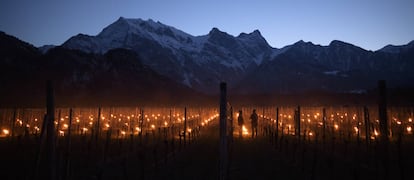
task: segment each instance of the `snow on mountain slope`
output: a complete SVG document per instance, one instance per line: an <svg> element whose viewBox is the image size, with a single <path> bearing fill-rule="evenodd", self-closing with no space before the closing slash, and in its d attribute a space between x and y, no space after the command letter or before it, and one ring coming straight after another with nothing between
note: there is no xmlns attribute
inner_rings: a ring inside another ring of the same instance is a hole
<svg viewBox="0 0 414 180"><path fill-rule="evenodd" d="M97 53L102 54L111 49L122 48L133 50L142 56L143 62L161 74L169 77L189 86L205 92L209 92L216 89L211 87L211 83L217 83L221 81L226 81L231 84L241 79L244 74L251 69L261 64L263 60L269 59L275 53L276 49L270 47L258 30L248 34L243 33L236 37L233 36L214 28L206 35L200 36L193 36L175 28L150 19L146 21L141 19L129 19L121 17L118 20L105 28L96 36L91 36L80 34L69 39L61 46L71 49L76 49L91 53Z"/></svg>
<svg viewBox="0 0 414 180"><path fill-rule="evenodd" d="M119 48L128 49L138 53L143 63L160 74L199 91L212 94L217 93L217 84L222 81L227 81L229 88L235 88L243 92L279 92L304 91L308 89L341 90L363 89L368 88L367 82L382 79L388 79L396 86L404 87L409 80L414 79L412 72L408 73L414 66L412 59L414 55L414 42L401 46L389 46L375 52L365 50L359 47L342 41L334 40L327 46L316 45L311 42L298 41L292 45L286 46L280 49L272 48L266 41L258 30L248 33L242 33L237 36L233 36L213 27L208 34L200 36L194 36L173 27L151 20L121 18L103 29L98 35L94 36L80 34L69 39L62 46L71 49L76 49L87 52L102 54L112 49ZM308 79L302 85L295 83L304 79Z"/></svg>

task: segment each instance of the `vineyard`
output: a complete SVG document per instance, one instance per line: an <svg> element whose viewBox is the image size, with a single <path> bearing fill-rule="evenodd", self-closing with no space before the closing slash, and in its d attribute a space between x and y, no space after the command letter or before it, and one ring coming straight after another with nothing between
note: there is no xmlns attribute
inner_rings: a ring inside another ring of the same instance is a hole
<svg viewBox="0 0 414 180"><path fill-rule="evenodd" d="M385 106L381 103L376 106L333 106L329 107L305 106L234 106L226 100L222 93L220 107L108 107L74 108L54 107L49 95L47 108L8 108L0 109L0 144L2 179L270 179L276 178L285 179L410 179L410 169L414 168L414 129L414 107L402 106ZM254 109L258 115L258 136L253 138L250 117ZM238 123L239 116L245 121L243 125Z"/></svg>

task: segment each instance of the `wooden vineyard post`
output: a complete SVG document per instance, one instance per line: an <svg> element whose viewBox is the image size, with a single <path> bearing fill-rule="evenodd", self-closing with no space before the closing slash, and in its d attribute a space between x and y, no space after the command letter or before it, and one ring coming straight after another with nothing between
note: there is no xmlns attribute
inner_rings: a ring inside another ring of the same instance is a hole
<svg viewBox="0 0 414 180"><path fill-rule="evenodd" d="M13 141L13 138L15 134L15 126L17 114L17 108L14 108L13 112L13 116L11 122L11 134L10 136Z"/></svg>
<svg viewBox="0 0 414 180"><path fill-rule="evenodd" d="M60 124L61 118L61 109L58 110L57 125L55 131L56 138L55 141L56 139L56 144L58 144L58 142L57 142L59 138L58 139L59 131Z"/></svg>
<svg viewBox="0 0 414 180"><path fill-rule="evenodd" d="M384 171L384 179L388 179L388 128L387 112L386 93L386 85L385 80L380 80L378 83L379 96L378 105L379 119L380 137L381 141L380 143L382 147L382 151L383 151L381 155L382 157L385 170Z"/></svg>
<svg viewBox="0 0 414 180"><path fill-rule="evenodd" d="M231 144L233 141L233 128L234 130L233 123L233 107L230 107L230 118L229 116L230 120L230 129L229 136L231 137L229 137Z"/></svg>
<svg viewBox="0 0 414 180"><path fill-rule="evenodd" d="M72 108L70 108L69 113L69 120L68 133L66 141L65 162L64 166L65 166L64 172L65 174L63 176L63 180L69 179L70 173L70 166L71 144L71 134L72 126L73 112Z"/></svg>
<svg viewBox="0 0 414 180"><path fill-rule="evenodd" d="M323 149L325 149L326 135L326 121L327 119L326 114L326 110L324 107L322 111L323 128L322 140L323 142Z"/></svg>
<svg viewBox="0 0 414 180"><path fill-rule="evenodd" d="M364 118L365 130L365 134L366 138L365 139L367 148L368 150L370 139L370 126L369 111L367 107L365 105L364 108Z"/></svg>
<svg viewBox="0 0 414 180"><path fill-rule="evenodd" d="M56 173L55 166L56 168L55 159L55 141L54 120L55 107L54 100L54 93L53 86L51 81L47 81L47 112L46 119L47 123L46 128L47 128L46 133L47 131L46 143L47 163L47 168L46 166L47 174L47 179L53 180L56 179Z"/></svg>
<svg viewBox="0 0 414 180"><path fill-rule="evenodd" d="M360 117L360 110L357 110L358 115L356 116L359 118L354 118L356 119L357 126L356 124L357 130L357 141L358 149L360 148L360 144L361 138L360 140L361 136L361 129L360 131L361 127L361 121L360 123L361 119L359 117Z"/></svg>
<svg viewBox="0 0 414 180"><path fill-rule="evenodd" d="M184 148L186 145L186 140L187 126L187 109L185 106L184 113L184 129L183 134Z"/></svg>
<svg viewBox="0 0 414 180"><path fill-rule="evenodd" d="M275 146L277 149L278 144L278 140L279 128L279 109L277 106L276 111L276 126L275 131L276 129L275 134ZM283 135L283 130L282 133Z"/></svg>
<svg viewBox="0 0 414 180"><path fill-rule="evenodd" d="M379 110L380 131L381 135L381 141L385 142L388 141L388 126L387 113L386 94L386 87L385 82L386 81L382 80L378 82L379 94L379 102L378 106Z"/></svg>
<svg viewBox="0 0 414 180"><path fill-rule="evenodd" d="M263 125L265 122L265 115L264 117L265 112L265 108L263 106L262 113L262 124L261 122L259 127L260 131L264 132L262 133L264 137L265 135L265 138L267 134L266 133L268 132L264 131L264 126Z"/></svg>
<svg viewBox="0 0 414 180"><path fill-rule="evenodd" d="M226 83L222 82L220 85L220 130L219 134L220 140L220 159L219 174L219 178L217 179L223 180L228 179L227 172L228 157L227 136L227 131L226 133L227 127L227 106L226 87Z"/></svg>
<svg viewBox="0 0 414 180"><path fill-rule="evenodd" d="M97 122L95 128L96 129L95 132L95 142L97 146L98 144L98 140L100 136L100 128L101 112L101 107L98 108L98 113Z"/></svg>
<svg viewBox="0 0 414 180"><path fill-rule="evenodd" d="M300 107L299 105L295 111L295 136L296 136L299 141L300 139L300 124L301 118L300 120L301 115L300 111Z"/></svg>
<svg viewBox="0 0 414 180"><path fill-rule="evenodd" d="M142 108L140 111L140 119L139 124L140 132L139 133L141 143L142 141L143 129L144 115L144 111Z"/></svg>

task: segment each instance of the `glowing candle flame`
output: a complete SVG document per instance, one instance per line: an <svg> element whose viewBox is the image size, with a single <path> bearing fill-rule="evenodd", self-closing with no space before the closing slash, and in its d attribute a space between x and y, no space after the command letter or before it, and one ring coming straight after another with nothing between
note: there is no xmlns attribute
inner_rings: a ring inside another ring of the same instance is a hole
<svg viewBox="0 0 414 180"><path fill-rule="evenodd" d="M411 133L412 131L412 127L411 126L407 126L407 128L406 128L408 133Z"/></svg>
<svg viewBox="0 0 414 180"><path fill-rule="evenodd" d="M358 133L359 130L358 127L354 127L355 132Z"/></svg>
<svg viewBox="0 0 414 180"><path fill-rule="evenodd" d="M247 129L243 124L242 129L242 134L247 135L249 134Z"/></svg>
<svg viewBox="0 0 414 180"><path fill-rule="evenodd" d="M8 129L4 129L2 130L3 134L8 135L10 134L8 133L10 133Z"/></svg>
<svg viewBox="0 0 414 180"><path fill-rule="evenodd" d="M376 131L378 130L374 130L374 135L377 136L380 134Z"/></svg>

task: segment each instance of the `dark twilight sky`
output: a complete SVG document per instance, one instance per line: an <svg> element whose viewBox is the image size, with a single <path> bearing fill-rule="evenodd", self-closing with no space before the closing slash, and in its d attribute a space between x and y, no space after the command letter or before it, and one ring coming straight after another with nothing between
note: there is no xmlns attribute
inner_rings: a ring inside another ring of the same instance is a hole
<svg viewBox="0 0 414 180"><path fill-rule="evenodd" d="M36 46L40 46L48 44L60 45L70 37L79 33L94 35L98 34L103 28L115 21L121 16L128 18L152 19L177 28L195 36L207 34L214 27L235 36L242 32L249 33L258 28L271 46L278 48L291 44L300 40L311 41L316 44L327 45L333 40L340 40L354 44L368 50L377 50L388 44L401 45L414 40L414 0L277 0L0 0L0 30L15 36Z"/></svg>

